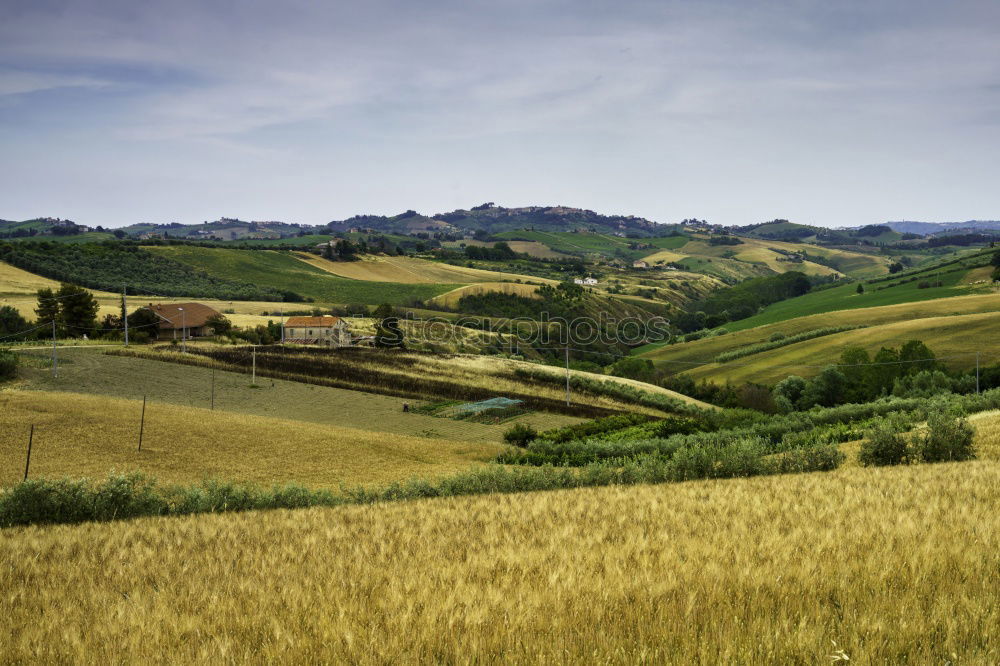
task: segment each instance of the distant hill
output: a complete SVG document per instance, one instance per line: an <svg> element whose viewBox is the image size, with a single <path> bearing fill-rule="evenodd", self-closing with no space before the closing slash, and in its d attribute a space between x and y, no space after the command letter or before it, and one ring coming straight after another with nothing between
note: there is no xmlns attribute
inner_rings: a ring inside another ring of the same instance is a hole
<svg viewBox="0 0 1000 666"><path fill-rule="evenodd" d="M445 231L455 233L484 232L492 234L525 229L540 231L571 231L582 230L625 235L630 234L645 237L671 230L674 226L661 224L643 218L630 215L605 215L589 210L564 206L535 206L508 208L496 205L490 202L467 209L460 209L427 217L412 210L395 216L356 216L345 220L329 222L328 228L333 231L346 231L356 228L368 228L383 232L402 233Z"/></svg>
<svg viewBox="0 0 1000 666"><path fill-rule="evenodd" d="M962 222L944 222L892 221L886 222L885 225L896 231L904 233L914 233L924 235L930 235L946 231L959 230L981 231L985 230L1000 231L1000 221L990 221L970 220Z"/></svg>

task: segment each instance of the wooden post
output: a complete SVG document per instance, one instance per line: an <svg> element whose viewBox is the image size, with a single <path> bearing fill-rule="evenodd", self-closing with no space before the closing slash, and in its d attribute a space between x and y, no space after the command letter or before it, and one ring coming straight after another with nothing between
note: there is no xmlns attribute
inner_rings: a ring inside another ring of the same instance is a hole
<svg viewBox="0 0 1000 666"><path fill-rule="evenodd" d="M256 385L256 344L252 348L252 386Z"/></svg>
<svg viewBox="0 0 1000 666"><path fill-rule="evenodd" d="M32 424L30 429L29 440L27 451L26 462L24 474L24 480L25 482L28 478L33 440L34 425Z"/></svg>
<svg viewBox="0 0 1000 666"><path fill-rule="evenodd" d="M58 376L58 361L56 347L56 322L53 318L52 325L52 376L56 379Z"/></svg>
<svg viewBox="0 0 1000 666"><path fill-rule="evenodd" d="M141 415L140 428L139 438L138 443L138 447L137 451L141 451L141 447L142 443L144 428L144 419L146 404L146 396L144 395Z"/></svg>
<svg viewBox="0 0 1000 666"><path fill-rule="evenodd" d="M214 410L214 405L215 383L215 369L213 366L212 370L211 387L211 409Z"/></svg>
<svg viewBox="0 0 1000 666"><path fill-rule="evenodd" d="M976 356L976 390L977 396L980 392L980 353L977 349Z"/></svg>

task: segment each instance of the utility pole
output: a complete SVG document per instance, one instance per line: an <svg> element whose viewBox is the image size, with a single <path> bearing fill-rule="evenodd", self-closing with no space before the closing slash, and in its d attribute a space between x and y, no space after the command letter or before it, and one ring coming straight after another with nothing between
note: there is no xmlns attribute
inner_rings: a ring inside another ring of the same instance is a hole
<svg viewBox="0 0 1000 666"><path fill-rule="evenodd" d="M977 350L976 355L976 393L979 394L980 392L980 351Z"/></svg>
<svg viewBox="0 0 1000 666"><path fill-rule="evenodd" d="M211 386L211 409L214 410L215 383L215 368L214 365L212 369Z"/></svg>
<svg viewBox="0 0 1000 666"><path fill-rule="evenodd" d="M566 403L568 407L570 404L570 382L569 359L569 349L567 344L565 351L566 377Z"/></svg>
<svg viewBox="0 0 1000 666"><path fill-rule="evenodd" d="M177 309L181 312L182 318L182 352L186 354L186 313L183 307Z"/></svg>
<svg viewBox="0 0 1000 666"><path fill-rule="evenodd" d="M285 331L283 315L283 308L280 308L279 311L280 320L281 334L281 341L283 345L285 341Z"/></svg>
<svg viewBox="0 0 1000 666"><path fill-rule="evenodd" d="M52 321L52 374L54 378L58 378L58 363L56 347L56 322L54 318Z"/></svg>
<svg viewBox="0 0 1000 666"><path fill-rule="evenodd" d="M144 430L144 418L146 406L146 395L144 395L143 399L141 415L140 428L137 451L141 451L142 442Z"/></svg>
<svg viewBox="0 0 1000 666"><path fill-rule="evenodd" d="M256 345L252 345L252 385L256 384L255 378L256 374L255 372L256 366Z"/></svg>
<svg viewBox="0 0 1000 666"><path fill-rule="evenodd" d="M127 317L127 310L126 285L123 284L122 301L122 318L124 326L124 344L127 348L129 344L129 335Z"/></svg>

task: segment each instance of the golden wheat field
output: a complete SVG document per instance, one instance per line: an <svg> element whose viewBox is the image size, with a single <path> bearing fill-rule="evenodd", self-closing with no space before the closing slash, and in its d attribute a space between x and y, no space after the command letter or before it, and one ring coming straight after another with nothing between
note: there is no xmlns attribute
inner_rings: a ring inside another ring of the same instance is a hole
<svg viewBox="0 0 1000 666"><path fill-rule="evenodd" d="M829 473L635 487L428 500L408 503L8 529L0 543L0 608L7 630L0 633L0 653L6 661L97 663L186 662L475 663L831 663L834 656L857 663L996 663L1000 658L1000 515L1000 467L995 460L881 469L848 468ZM1000 436L997 412L976 419L980 444L995 452Z"/></svg>
<svg viewBox="0 0 1000 666"><path fill-rule="evenodd" d="M154 402L147 402L142 451L137 451L143 401L66 393L27 391L3 391L0 400L0 487L22 480L30 425L35 425L30 476L51 478L60 476L102 478L112 471L142 471L167 482L193 482L206 477L266 484L296 482L309 486L336 488L341 484L356 485L380 484L417 477L440 477L488 460L501 449L499 431L492 442L420 437L379 431L392 425L383 422L412 416L414 421L449 427L448 420L413 414L371 412L372 430L257 416ZM471 437L482 437L476 424L454 424L467 427Z"/></svg>
<svg viewBox="0 0 1000 666"><path fill-rule="evenodd" d="M400 283L455 283L498 282L498 272L461 266L457 266L411 257L367 256L357 261L345 262L335 262L307 253L295 253L300 260L339 276L358 280L395 282ZM510 279L518 278L544 283L556 283L551 280L520 275L506 274Z"/></svg>
<svg viewBox="0 0 1000 666"><path fill-rule="evenodd" d="M537 285L508 282L489 282L487 283L479 283L457 288L432 298L428 302L441 307L457 308L461 297L479 295L492 292L517 295L527 297L535 297Z"/></svg>

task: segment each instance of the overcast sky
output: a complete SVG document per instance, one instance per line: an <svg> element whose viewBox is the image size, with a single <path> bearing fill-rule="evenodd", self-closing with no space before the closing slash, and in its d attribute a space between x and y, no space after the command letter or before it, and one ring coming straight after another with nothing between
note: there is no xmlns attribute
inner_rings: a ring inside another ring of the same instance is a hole
<svg viewBox="0 0 1000 666"><path fill-rule="evenodd" d="M465 0L254 1L4 0L0 11L0 219L58 216L91 225L118 226L140 221L195 223L223 216L320 224L360 213L394 214L409 208L430 214L492 201L505 206L562 204L671 222L692 216L724 224L745 224L779 217L832 227L901 219L937 220L1000 219L1000 1L802 0L796 2Z"/></svg>

